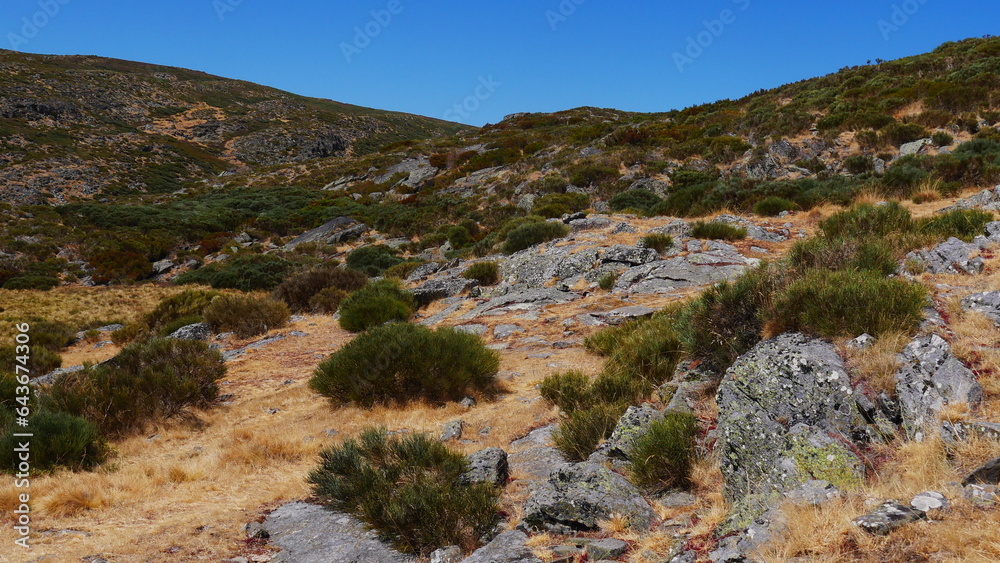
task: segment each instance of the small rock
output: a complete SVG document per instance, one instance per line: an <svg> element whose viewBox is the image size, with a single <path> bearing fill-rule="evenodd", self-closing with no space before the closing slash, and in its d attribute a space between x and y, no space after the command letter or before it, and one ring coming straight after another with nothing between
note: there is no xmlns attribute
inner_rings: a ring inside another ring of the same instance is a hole
<svg viewBox="0 0 1000 563"><path fill-rule="evenodd" d="M934 491L929 491L916 495L910 502L911 508L924 512L930 512L936 510L945 510L951 507L950 501L941 493Z"/></svg>
<svg viewBox="0 0 1000 563"><path fill-rule="evenodd" d="M981 507L988 508L994 507L1000 498L998 495L998 487L995 485L984 485L970 484L965 487L963 492L965 497L974 504Z"/></svg>
<svg viewBox="0 0 1000 563"><path fill-rule="evenodd" d="M518 325L504 324L496 326L493 333L496 340L502 340L510 337L516 334L524 333L524 329Z"/></svg>
<svg viewBox="0 0 1000 563"><path fill-rule="evenodd" d="M445 423L440 439L444 442L461 439L465 423L461 420Z"/></svg>
<svg viewBox="0 0 1000 563"><path fill-rule="evenodd" d="M846 345L848 349L859 351L867 349L874 344L876 340L874 337L866 333L850 341Z"/></svg>
<svg viewBox="0 0 1000 563"><path fill-rule="evenodd" d="M493 447L482 450L469 456L469 469L459 477L459 482L472 483L490 483L502 487L507 481L509 477L508 455L503 449Z"/></svg>
<svg viewBox="0 0 1000 563"><path fill-rule="evenodd" d="M817 506L821 505L840 496L840 492L837 487L825 480L808 480L799 487L786 493L784 495L796 503L807 504Z"/></svg>
<svg viewBox="0 0 1000 563"><path fill-rule="evenodd" d="M893 501L888 501L869 514L854 519L853 523L869 533L879 535L886 535L894 530L907 524L926 517L924 512L908 507Z"/></svg>
<svg viewBox="0 0 1000 563"><path fill-rule="evenodd" d="M512 530L500 534L487 545L474 552L471 556L462 561L462 563L542 563L525 544L528 538L526 534L520 531Z"/></svg>
<svg viewBox="0 0 1000 563"><path fill-rule="evenodd" d="M624 554L628 548L628 544L623 540L609 538L590 543L586 546L585 551L589 559L595 560L615 558Z"/></svg>
<svg viewBox="0 0 1000 563"><path fill-rule="evenodd" d="M1000 456L986 463L963 480L962 484L965 486L972 484L977 484L996 485L1000 484Z"/></svg>
<svg viewBox="0 0 1000 563"><path fill-rule="evenodd" d="M198 340L203 341L208 340L212 333L210 325L207 323L202 322L185 326L180 328L174 332L170 334L167 338L186 340Z"/></svg>
<svg viewBox="0 0 1000 563"><path fill-rule="evenodd" d="M268 532L264 528L261 523L255 522L251 522L244 525L244 531L248 539L268 539L270 536Z"/></svg>
<svg viewBox="0 0 1000 563"><path fill-rule="evenodd" d="M469 396L465 396L460 402L460 406L467 409L471 409L472 407L476 406L477 403L474 397Z"/></svg>
<svg viewBox="0 0 1000 563"><path fill-rule="evenodd" d="M463 558L463 554L461 548L457 546L449 546L434 551L430 556L430 563L460 563Z"/></svg>

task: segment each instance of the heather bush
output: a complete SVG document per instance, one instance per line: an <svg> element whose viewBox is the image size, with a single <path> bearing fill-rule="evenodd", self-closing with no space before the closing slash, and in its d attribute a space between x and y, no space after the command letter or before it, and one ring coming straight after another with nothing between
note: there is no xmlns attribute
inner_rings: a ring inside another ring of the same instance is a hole
<svg viewBox="0 0 1000 563"><path fill-rule="evenodd" d="M346 259L346 264L349 269L361 272L370 277L381 276L387 269L402 263L404 260L398 256L399 252L394 248L383 245L361 247L351 252Z"/></svg>
<svg viewBox="0 0 1000 563"><path fill-rule="evenodd" d="M590 407L570 412L560 423L553 435L553 439L557 448L571 461L586 461L600 442L610 436L619 420L627 409L627 404L615 403L601 403Z"/></svg>
<svg viewBox="0 0 1000 563"><path fill-rule="evenodd" d="M462 483L459 478L469 465L465 456L451 450L439 441L424 435L389 436L384 429L368 429L359 436L322 452L320 465L308 476L315 495L331 509L352 515L372 528L381 538L403 552L425 556L442 546L459 545L467 552L473 550L498 522L499 492L494 485Z"/></svg>
<svg viewBox="0 0 1000 563"><path fill-rule="evenodd" d="M0 346L0 369L14 370L15 365L24 366L29 370L31 377L37 377L48 373L62 366L62 358L60 354L40 345L30 345L26 363L21 363L17 358L25 358L24 354L18 353L15 345Z"/></svg>
<svg viewBox="0 0 1000 563"><path fill-rule="evenodd" d="M225 375L226 369L221 354L203 342L186 340L158 338L129 345L108 362L59 377L40 398L42 410L59 411L83 418L95 424L105 433L122 435L141 430L149 424L173 417L190 407L205 407L215 399L218 393L217 382Z"/></svg>
<svg viewBox="0 0 1000 563"><path fill-rule="evenodd" d="M271 290L282 282L291 266L288 262L281 258L270 255L249 255L236 257L219 264L211 264L196 270L187 272L177 277L173 283L180 285L197 283L210 285L213 289L234 289L245 291Z"/></svg>
<svg viewBox="0 0 1000 563"><path fill-rule="evenodd" d="M635 210L645 214L652 214L655 207L663 202L662 198L645 189L637 188L620 193L611 198L609 204L614 211Z"/></svg>
<svg viewBox="0 0 1000 563"><path fill-rule="evenodd" d="M493 286L500 282L500 267L498 263L494 262L477 262L464 271L462 275L465 279L477 281L481 286Z"/></svg>
<svg viewBox="0 0 1000 563"><path fill-rule="evenodd" d="M811 269L844 270L848 269L875 271L887 276L896 272L898 258L885 240L877 238L867 239L851 239L816 237L795 243L786 259L789 264L801 272Z"/></svg>
<svg viewBox="0 0 1000 563"><path fill-rule="evenodd" d="M569 227L562 223L544 221L525 223L509 232L501 250L506 254L511 254L545 242L566 236L569 232Z"/></svg>
<svg viewBox="0 0 1000 563"><path fill-rule="evenodd" d="M493 391L499 364L499 355L485 347L479 337L447 328L435 330L406 323L389 323L372 329L356 338L331 356L318 367L310 383L313 389L337 403L354 403L368 408L380 404L403 404L421 399L437 403L460 400L470 393Z"/></svg>
<svg viewBox="0 0 1000 563"><path fill-rule="evenodd" d="M238 338L247 338L259 335L286 325L290 318L290 312L288 306L281 302L268 298L249 295L241 296L227 296L216 297L204 312L204 319L212 328L216 332L234 332Z"/></svg>
<svg viewBox="0 0 1000 563"><path fill-rule="evenodd" d="M754 213L761 216L778 216L783 212L796 210L800 207L794 202L784 198L775 196L771 196L756 203L753 208Z"/></svg>
<svg viewBox="0 0 1000 563"><path fill-rule="evenodd" d="M895 232L912 232L912 219L909 212L897 203L892 202L882 205L861 204L836 214L822 221L819 226L823 237L834 239L876 237L884 237Z"/></svg>
<svg viewBox="0 0 1000 563"><path fill-rule="evenodd" d="M154 309L144 316L142 322L150 331L164 335L171 334L167 330L177 325L179 320L189 324L200 322L205 310L213 300L222 294L216 291L204 290L187 290L176 295L161 300Z"/></svg>
<svg viewBox="0 0 1000 563"><path fill-rule="evenodd" d="M346 330L357 333L393 321L407 321L417 309L416 301L411 293L403 288L396 280L383 279L369 284L348 296L340 305L340 326Z"/></svg>
<svg viewBox="0 0 1000 563"><path fill-rule="evenodd" d="M334 314L338 311L341 304L349 295L345 290L330 287L322 290L310 298L309 304L310 310L316 313Z"/></svg>
<svg viewBox="0 0 1000 563"><path fill-rule="evenodd" d="M291 275L273 290L271 297L287 304L292 311L297 313L312 310L311 299L322 291L329 288L350 292L360 289L367 283L367 277L363 272L327 265L323 265Z"/></svg>
<svg viewBox="0 0 1000 563"><path fill-rule="evenodd" d="M695 440L696 420L693 414L678 412L666 412L664 420L651 423L646 433L634 440L631 446L629 474L633 483L642 488L655 493L688 486L695 454Z"/></svg>

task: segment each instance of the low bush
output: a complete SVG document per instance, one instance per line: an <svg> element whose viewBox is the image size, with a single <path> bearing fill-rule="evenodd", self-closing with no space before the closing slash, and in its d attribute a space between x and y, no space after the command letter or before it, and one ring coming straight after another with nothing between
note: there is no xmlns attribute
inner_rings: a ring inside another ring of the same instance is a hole
<svg viewBox="0 0 1000 563"><path fill-rule="evenodd" d="M566 412L571 412L587 408L593 404L594 397L591 391L591 378L582 372L574 370L568 372L558 373L545 377L539 387L540 395L544 400Z"/></svg>
<svg viewBox="0 0 1000 563"><path fill-rule="evenodd" d="M673 246L674 241L672 236L665 234L651 234L645 236L641 239L640 244L643 247L655 250L661 254L665 251Z"/></svg>
<svg viewBox="0 0 1000 563"><path fill-rule="evenodd" d="M473 392L492 392L499 365L499 355L485 347L479 337L444 327L435 331L425 327L406 323L389 323L372 329L358 337L335 353L318 367L311 381L313 389L337 403L355 403L367 408L379 404L402 404L421 399L437 403L458 400Z"/></svg>
<svg viewBox="0 0 1000 563"><path fill-rule="evenodd" d="M635 440L632 444L630 455L631 464L629 468L630 477L634 484L651 492L657 493L676 488L688 487L695 454L695 440L696 420L693 414L678 412L667 412L663 420L652 423L646 433Z"/></svg>
<svg viewBox="0 0 1000 563"><path fill-rule="evenodd" d="M1 286L6 290L33 290L48 291L61 285L61 281L57 278L52 276L38 275L27 275L9 279Z"/></svg>
<svg viewBox="0 0 1000 563"><path fill-rule="evenodd" d="M391 321L407 321L416 310L417 306L413 295L394 280L384 279L369 284L348 296L340 305L340 324L343 329L356 333L364 331Z"/></svg>
<svg viewBox="0 0 1000 563"><path fill-rule="evenodd" d="M663 202L662 198L645 189L637 188L620 193L612 197L609 202L610 207L616 211L634 210L639 211L645 214L652 214L654 208Z"/></svg>
<svg viewBox="0 0 1000 563"><path fill-rule="evenodd" d="M609 347L608 360L604 369L605 373L616 372L647 383L651 388L671 379L678 362L685 353L676 328L678 310L674 308L657 314L651 319L637 323L634 329L622 334L615 344Z"/></svg>
<svg viewBox="0 0 1000 563"><path fill-rule="evenodd" d="M175 279L174 283L179 285L192 284L206 284L215 289L237 289L245 292L262 290L267 291L271 290L282 282L291 266L286 260L270 255L250 255L236 257L220 264L212 264L193 271L186 272Z"/></svg>
<svg viewBox="0 0 1000 563"><path fill-rule="evenodd" d="M382 540L389 542L401 551L425 556L442 546L459 545L467 552L474 550L481 538L491 531L498 521L499 493L496 487L488 484L463 484L458 477L469 467L466 458L435 439L423 435L389 436L383 428L364 431L359 437L322 452L320 466L308 476L315 495L331 509L353 515L373 529Z"/></svg>
<svg viewBox="0 0 1000 563"><path fill-rule="evenodd" d="M932 139L935 145L939 147L947 147L951 146L954 142L954 137L948 133L942 132L936 132L932 135Z"/></svg>
<svg viewBox="0 0 1000 563"><path fill-rule="evenodd" d="M718 222L712 222L696 221L692 226L692 237L697 239L734 241L746 238L747 233L746 229Z"/></svg>
<svg viewBox="0 0 1000 563"><path fill-rule="evenodd" d="M409 261L406 261L386 269L383 274L384 277L401 280L405 280L412 272L425 263L424 261L413 260Z"/></svg>
<svg viewBox="0 0 1000 563"><path fill-rule="evenodd" d="M754 205L753 210L754 213L761 216L777 216L786 211L790 212L798 209L799 207L796 203L787 199L775 196L772 196L758 202Z"/></svg>
<svg viewBox="0 0 1000 563"><path fill-rule="evenodd" d="M42 410L31 415L28 427L16 427L12 425L0 435L0 451L3 456L2 470L15 474L18 461L15 451L19 439L13 433L31 433L31 470L46 471L61 467L73 470L82 470L89 469L101 463L106 455L106 448L96 425L83 419L66 413Z"/></svg>
<svg viewBox="0 0 1000 563"><path fill-rule="evenodd" d="M180 320L199 322L204 312L213 299L221 295L218 291L198 290L188 290L176 295L161 300L154 309L143 317L143 322L150 331L165 335L170 333L165 330L175 325Z"/></svg>
<svg viewBox="0 0 1000 563"><path fill-rule="evenodd" d="M909 212L897 203L892 202L882 205L861 204L836 214L822 221L819 226L823 236L829 239L863 238L870 237L884 237L892 233L908 232L912 231L912 219Z"/></svg>
<svg viewBox="0 0 1000 563"><path fill-rule="evenodd" d="M923 317L922 310L926 303L927 291L919 284L886 278L877 272L848 270L842 271L812 270L776 295L770 324L773 332L800 331L827 337L853 337L866 333L876 336L893 332L905 332L916 328Z"/></svg>
<svg viewBox="0 0 1000 563"><path fill-rule="evenodd" d="M601 403L588 408L574 411L561 421L559 428L553 433L553 439L558 449L571 461L586 461L595 450L600 441L610 436L619 420L627 409L628 404L605 404Z"/></svg>
<svg viewBox="0 0 1000 563"><path fill-rule="evenodd" d="M227 371L221 354L203 342L160 338L129 345L107 363L64 375L57 379L40 399L42 410L61 411L83 418L97 425L103 432L121 435L140 430L152 423L175 416L188 407L204 407L214 400L218 393L217 383Z"/></svg>
<svg viewBox="0 0 1000 563"><path fill-rule="evenodd" d="M994 220L994 216L990 212L973 209L971 210L956 210L917 221L914 229L921 233L944 238L955 237L970 243L977 236L985 234L985 225Z"/></svg>
<svg viewBox="0 0 1000 563"><path fill-rule="evenodd" d="M477 262L464 271L462 275L466 279L477 281L481 286L493 286L500 282L500 267L498 263L494 262Z"/></svg>
<svg viewBox="0 0 1000 563"><path fill-rule="evenodd" d="M844 270L850 269L875 271L887 276L896 273L898 258L885 240L876 238L868 239L850 239L815 237L795 243L787 257L787 262L801 272L811 269Z"/></svg>
<svg viewBox="0 0 1000 563"><path fill-rule="evenodd" d="M374 245L359 248L351 252L346 259L346 264L349 269L361 272L370 277L381 276L387 269L402 263L404 259L398 256L399 252L394 248L383 245Z"/></svg>
<svg viewBox="0 0 1000 563"><path fill-rule="evenodd" d="M44 375L62 366L62 358L60 354L42 346L36 345L30 345L28 355L18 353L15 345L0 347L0 368L14 371L15 366L23 366L27 368L32 378ZM19 362L19 358L27 360L23 363Z"/></svg>
<svg viewBox="0 0 1000 563"><path fill-rule="evenodd" d="M848 158L844 161L844 165L848 172L856 175L874 171L874 164L872 158L864 155L855 155Z"/></svg>
<svg viewBox="0 0 1000 563"><path fill-rule="evenodd" d="M605 291L611 291L617 283L618 277L618 273L610 272L601 277L598 283L600 288Z"/></svg>
<svg viewBox="0 0 1000 563"><path fill-rule="evenodd" d="M367 276L359 271L342 268L335 266L323 265L289 276L271 293L271 297L287 304L291 310L298 313L314 309L311 303L312 298L322 291L329 288L350 292L360 289L367 283Z"/></svg>
<svg viewBox="0 0 1000 563"><path fill-rule="evenodd" d="M501 250L506 254L511 254L545 242L566 236L569 232L569 227L562 223L545 221L525 223L509 232Z"/></svg>
<svg viewBox="0 0 1000 563"><path fill-rule="evenodd" d="M29 334L32 344L43 347L51 351L56 352L69 345L75 340L76 334L76 330L71 326L63 322L49 321L35 321L30 323L30 329Z"/></svg>
<svg viewBox="0 0 1000 563"><path fill-rule="evenodd" d="M334 314L338 311L341 304L349 295L346 291L335 288L327 288L320 291L310 298L309 304L310 310L316 313Z"/></svg>
<svg viewBox="0 0 1000 563"><path fill-rule="evenodd" d="M212 328L216 332L234 332L238 338L247 338L265 333L271 330L285 326L290 318L290 312L288 306L281 302L268 298L247 296L221 296L214 299L204 312L204 319Z"/></svg>

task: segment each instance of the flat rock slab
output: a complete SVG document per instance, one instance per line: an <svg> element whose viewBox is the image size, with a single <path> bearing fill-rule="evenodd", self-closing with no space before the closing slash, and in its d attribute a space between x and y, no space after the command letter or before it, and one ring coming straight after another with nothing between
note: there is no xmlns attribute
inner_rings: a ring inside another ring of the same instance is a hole
<svg viewBox="0 0 1000 563"><path fill-rule="evenodd" d="M462 561L462 563L543 563L525 544L528 539L527 535L519 531L508 531L500 534L487 545L474 552L471 556Z"/></svg>
<svg viewBox="0 0 1000 563"><path fill-rule="evenodd" d="M996 325L1000 328L1000 291L995 291L970 295L962 299L961 304L963 309L969 311L977 312L982 314L993 320Z"/></svg>
<svg viewBox="0 0 1000 563"><path fill-rule="evenodd" d="M877 535L885 535L905 525L926 517L924 512L891 501L884 503L875 510L868 514L854 519L853 523L869 533Z"/></svg>
<svg viewBox="0 0 1000 563"><path fill-rule="evenodd" d="M283 549L271 561L275 563L404 563L415 562L415 558L398 552L378 540L375 534L351 516L330 511L320 506L297 502L282 506L270 514L263 524L263 529L269 534L271 543Z"/></svg>
<svg viewBox="0 0 1000 563"><path fill-rule="evenodd" d="M1000 485L1000 457L999 457L988 462L972 473L963 481L963 487L972 484Z"/></svg>
<svg viewBox="0 0 1000 563"><path fill-rule="evenodd" d="M463 320L472 320L489 312L505 307L515 307L521 305L531 305L537 307L570 302L580 298L578 294L547 288L540 288L521 291L514 291L501 296L495 297L478 306L468 313L459 318Z"/></svg>

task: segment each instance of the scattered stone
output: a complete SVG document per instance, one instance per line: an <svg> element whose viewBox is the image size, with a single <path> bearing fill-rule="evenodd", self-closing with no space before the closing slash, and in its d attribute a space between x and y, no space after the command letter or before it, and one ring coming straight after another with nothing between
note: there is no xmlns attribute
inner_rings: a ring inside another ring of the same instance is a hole
<svg viewBox="0 0 1000 563"><path fill-rule="evenodd" d="M457 296L473 288L477 283L476 281L463 278L441 278L428 281L420 286L411 290L414 296L422 303L427 303L438 300Z"/></svg>
<svg viewBox="0 0 1000 563"><path fill-rule="evenodd" d="M270 514L263 524L263 529L269 534L271 543L282 550L272 559L272 563L405 563L414 562L415 558L400 553L379 541L374 533L350 516L327 510L322 507L299 502L295 502L281 507Z"/></svg>
<svg viewBox="0 0 1000 563"><path fill-rule="evenodd" d="M615 226L616 227L612 230L612 234L633 234L639 231L627 223L623 222Z"/></svg>
<svg viewBox="0 0 1000 563"><path fill-rule="evenodd" d="M156 275L162 275L169 272L176 267L176 263L166 259L155 262L152 266L153 270Z"/></svg>
<svg viewBox="0 0 1000 563"><path fill-rule="evenodd" d="M439 271L442 266L436 262L429 262L419 266L413 270L407 279L407 281L413 282L424 278Z"/></svg>
<svg viewBox="0 0 1000 563"><path fill-rule="evenodd" d="M941 211L943 213L949 212L954 210L971 209L976 208L991 211L1000 211L1000 185L991 189L987 189L973 196L961 200L954 205Z"/></svg>
<svg viewBox="0 0 1000 563"><path fill-rule="evenodd" d="M211 326L207 323L203 322L185 326L178 329L174 332L170 334L167 338L186 340L197 340L204 341L208 340L212 333Z"/></svg>
<svg viewBox="0 0 1000 563"><path fill-rule="evenodd" d="M462 563L542 563L541 559L537 558L526 544L528 537L523 531L512 530L500 534L487 545L474 552L471 556L462 561Z"/></svg>
<svg viewBox="0 0 1000 563"><path fill-rule="evenodd" d="M268 539L270 536L268 532L261 523L255 522L251 522L244 525L244 531L248 539Z"/></svg>
<svg viewBox="0 0 1000 563"><path fill-rule="evenodd" d="M659 254L655 249L634 247L622 245L616 245L599 252L599 260L603 263L619 263L631 266L637 266L650 263L659 260Z"/></svg>
<svg viewBox="0 0 1000 563"><path fill-rule="evenodd" d="M479 336L481 336L487 332L488 328L487 326L479 324L469 324L467 325L460 325L453 328L457 331L462 332Z"/></svg>
<svg viewBox="0 0 1000 563"><path fill-rule="evenodd" d="M982 437L993 440L1000 441L1000 423L994 423L982 421L959 421L955 422L947 421L942 421L941 436L946 443L951 444L967 440L972 436Z"/></svg>
<svg viewBox="0 0 1000 563"><path fill-rule="evenodd" d="M658 501L660 505L666 508L677 508L691 506L698 502L699 498L692 494L684 492L670 492L659 497Z"/></svg>
<svg viewBox="0 0 1000 563"><path fill-rule="evenodd" d="M469 409L473 408L477 403L474 397L466 396L461 400L459 404L464 408Z"/></svg>
<svg viewBox="0 0 1000 563"><path fill-rule="evenodd" d="M455 440L460 440L462 436L465 424L461 419L456 421L449 422L444 425L440 439L444 442Z"/></svg>
<svg viewBox="0 0 1000 563"><path fill-rule="evenodd" d="M873 345L876 341L876 338L866 333L850 341L846 345L848 349L856 351L861 351L866 349Z"/></svg>
<svg viewBox="0 0 1000 563"><path fill-rule="evenodd" d="M902 415L904 429L911 438L921 440L925 434L939 425L937 414L949 404L964 403L974 406L982 402L983 392L973 372L952 355L950 344L939 336L933 334L918 338L910 343L899 356L902 366L895 375L897 393Z"/></svg>
<svg viewBox="0 0 1000 563"><path fill-rule="evenodd" d="M900 146L900 157L910 155L915 155L921 153L925 147L934 145L933 140L930 138L919 139L919 140L904 144Z"/></svg>
<svg viewBox="0 0 1000 563"><path fill-rule="evenodd" d="M877 535L886 535L898 528L926 517L925 513L919 510L913 509L893 501L888 501L869 514L856 518L852 522L869 533Z"/></svg>
<svg viewBox="0 0 1000 563"><path fill-rule="evenodd" d="M630 306L621 308L606 312L593 314L591 315L611 325L619 325L631 320L649 317L653 315L657 310L649 307L641 306Z"/></svg>
<svg viewBox="0 0 1000 563"><path fill-rule="evenodd" d="M521 325L503 324L494 328L493 334L495 340L502 340L510 337L516 334L520 334L525 332Z"/></svg>
<svg viewBox="0 0 1000 563"><path fill-rule="evenodd" d="M338 217L324 224L297 237L284 246L284 250L289 251L301 244L313 242L324 244L337 244L361 237L368 231L368 226L348 217Z"/></svg>
<svg viewBox="0 0 1000 563"><path fill-rule="evenodd" d="M430 563L460 563L463 558L463 554L461 548L457 546L451 546L447 547L441 548L431 553L430 558Z"/></svg>
<svg viewBox="0 0 1000 563"><path fill-rule="evenodd" d="M926 513L938 510L947 510L951 505L950 501L941 493L934 491L929 491L916 495L910 502L910 507L916 510Z"/></svg>
<svg viewBox="0 0 1000 563"><path fill-rule="evenodd" d="M1000 291L989 292L970 295L962 299L961 304L963 309L967 311L971 311L983 314L993 321L1000 328Z"/></svg>
<svg viewBox="0 0 1000 563"><path fill-rule="evenodd" d="M600 215L596 215L574 220L569 223L571 231L578 232L578 231L595 230L607 228L613 225L614 221L608 217Z"/></svg>
<svg viewBox="0 0 1000 563"><path fill-rule="evenodd" d="M616 514L628 519L630 526L640 530L648 530L655 520L654 513L635 487L622 476L604 467L590 463L564 464L551 473L548 480L535 489L525 506L524 523L531 528L559 533L571 533L575 531L589 531L598 529L598 521L607 519Z"/></svg>
<svg viewBox="0 0 1000 563"><path fill-rule="evenodd" d="M984 261L980 256L972 257L973 253L978 253L986 244L985 239L981 237L971 243L967 243L957 238L953 237L931 249L914 251L908 254L903 261L904 266L911 263L918 265L926 271L935 274L963 274L976 275L981 273L984 268Z"/></svg>
<svg viewBox="0 0 1000 563"><path fill-rule="evenodd" d="M971 484L1000 485L1000 456L986 463L978 469L965 478L962 483L964 487Z"/></svg>
<svg viewBox="0 0 1000 563"><path fill-rule="evenodd" d="M797 488L785 493L785 496L794 502L800 504L806 504L818 506L837 498L841 495L838 488L829 482L824 480L808 480Z"/></svg>
<svg viewBox="0 0 1000 563"><path fill-rule="evenodd" d="M469 469L459 477L460 482L473 483L488 483L502 486L507 482L509 475L508 457L506 452L499 448L487 448L469 456Z"/></svg>
<svg viewBox="0 0 1000 563"><path fill-rule="evenodd" d="M1000 491L996 485L984 485L970 484L965 486L963 493L966 498L975 505L982 508L991 508L1000 502Z"/></svg>
<svg viewBox="0 0 1000 563"><path fill-rule="evenodd" d="M610 538L595 541L587 544L585 550L589 560L596 560L616 558L624 554L628 548L628 544L624 541L617 539Z"/></svg>
<svg viewBox="0 0 1000 563"><path fill-rule="evenodd" d="M743 273L748 267L758 264L758 260L745 258L733 246L717 243L703 251L683 256L677 256L629 268L619 276L613 290L617 293L654 294L672 293L682 289L704 286L734 278Z"/></svg>

